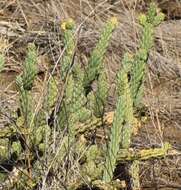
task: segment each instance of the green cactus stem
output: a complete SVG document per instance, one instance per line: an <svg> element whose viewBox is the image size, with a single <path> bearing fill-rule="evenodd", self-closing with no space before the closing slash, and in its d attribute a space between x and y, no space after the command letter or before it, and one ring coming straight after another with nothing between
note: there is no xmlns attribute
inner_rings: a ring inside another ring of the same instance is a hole
<svg viewBox="0 0 181 190"><path fill-rule="evenodd" d="M108 21L103 30L101 33L100 39L99 40L95 48L91 54L91 56L88 63L88 66L85 71L84 82L84 87L86 90L89 89L92 82L93 81L97 78L103 65L102 66L104 57L105 54L109 43L113 32L116 27L117 27L118 23L116 18L114 17L109 20Z"/></svg>
<svg viewBox="0 0 181 190"><path fill-rule="evenodd" d="M142 27L142 36L139 49L134 57L134 62L132 70L131 83L131 88L132 96L134 103L135 106L138 106L141 101L141 99L143 95L144 89L143 85L144 85L146 66L147 61L149 54L149 53L154 43L154 28L161 23L164 19L164 14L160 13L157 13L157 8L156 4L152 3L151 4L147 15L142 14L139 18L139 22Z"/></svg>
<svg viewBox="0 0 181 190"><path fill-rule="evenodd" d="M119 95L113 121L113 125L111 129L110 140L108 146L108 153L106 159L105 168L103 176L103 180L106 182L110 182L113 176L113 173L116 166L117 154L118 153L121 141L122 132L125 119L125 114L133 114L131 113L133 112L129 113L129 112L131 108L132 104L131 95L129 90L128 77L128 72L130 69L130 60L128 55L126 54L123 60L124 66L122 67L124 68L119 71L118 76L118 83L117 81L118 88L118 93ZM133 118L133 115L129 116ZM129 101L129 102L126 101L130 100Z"/></svg>
<svg viewBox="0 0 181 190"><path fill-rule="evenodd" d="M64 39L65 51L62 59L61 62L60 66L62 67L60 69L61 73L61 79L64 81L72 65L73 60L75 51L76 44L75 37L75 24L73 20L72 19L68 19L68 20L62 23L61 28L63 30L64 34Z"/></svg>

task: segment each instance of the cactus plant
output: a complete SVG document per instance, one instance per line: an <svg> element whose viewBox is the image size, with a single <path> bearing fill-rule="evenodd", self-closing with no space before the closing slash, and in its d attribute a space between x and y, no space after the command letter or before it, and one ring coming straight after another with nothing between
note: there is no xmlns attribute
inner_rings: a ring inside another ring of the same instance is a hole
<svg viewBox="0 0 181 190"><path fill-rule="evenodd" d="M24 124L23 129L24 127L30 130L28 131L31 133L25 134L24 143L26 144L26 148L27 158L26 158L29 170L29 174L30 180L32 176L31 165L31 158L30 158L32 154L30 148L32 145L32 139L31 135L32 135L34 130L34 126L33 111L34 113L33 106L33 102L32 98L31 91L37 72L37 52L35 47L34 44L30 44L28 48L28 52L26 60L24 65L23 66L23 72L22 76L18 76L16 79L16 84L17 84L20 95L20 103L21 113L24 119Z"/></svg>
<svg viewBox="0 0 181 190"><path fill-rule="evenodd" d="M37 73L37 68L36 63L37 65L37 60L38 54L37 56L37 51L34 44L29 44L28 47L28 53L25 61L23 73L22 80L23 88L26 90L31 90L35 77Z"/></svg>
<svg viewBox="0 0 181 190"><path fill-rule="evenodd" d="M74 21L72 19L68 19L68 20L62 23L61 28L64 32L64 36L65 52L64 51L63 57L60 64L61 69L61 76L62 80L66 80L65 79L72 64L73 59L75 51L76 44L75 41L75 35L74 31L75 25Z"/></svg>
<svg viewBox="0 0 181 190"><path fill-rule="evenodd" d="M28 168L28 175L23 178L23 183L30 184L31 188L35 186L33 177L38 175L32 172L37 166L40 170L41 158L37 152L44 156L48 145L51 150L51 143L57 140L54 135L52 139L52 128L58 134L58 141L61 140L61 146L55 143L58 149L52 160L48 169L47 176L50 170L56 169L59 170L61 165L71 170L76 164L80 169L81 176L86 176L93 187L99 187L111 189L118 189L125 184L113 180L113 175L116 165L121 162L126 162L130 177L130 185L133 190L140 189L139 172L139 162L152 158L159 158L165 156L170 148L170 145L166 143L162 148L143 150L130 149L131 145L135 120L134 114L143 96L146 65L150 50L153 45L154 35L154 27L158 25L163 19L163 15L157 12L155 4L152 3L147 15L141 15L138 20L142 26L142 38L138 49L134 55L129 54L125 54L122 61L122 66L117 75L117 90L118 98L114 115L111 112L111 121L105 121L105 107L108 95L108 83L103 61L105 54L113 32L117 25L117 19L114 17L109 20L101 33L100 38L89 59L88 65L84 71L79 63L74 61L76 47L75 28L74 20L70 19L62 23L61 28L63 32L65 51L60 62L60 72L61 76L52 76L50 77L45 90L47 92L44 104L39 107L41 107L35 115L34 103L32 95L32 88L37 72L37 50L32 43L28 48L28 54L23 69L22 75L18 76L16 80L20 97L20 106L21 116L15 121L14 125L0 131L0 138L5 140L0 141L1 157L0 162L8 159L9 154L15 154L21 162L22 157ZM96 144L88 144L87 139L83 136L90 130L94 131L97 127L111 125L108 147L100 146ZM58 85L60 83L64 86L59 109L55 114L59 128L53 125L49 126L46 113L51 114L57 105L59 98ZM17 134L22 137L22 140L16 139L11 142L8 140ZM0 72L4 64L4 57L0 55ZM90 89L93 81L97 84L96 89ZM77 156L80 156L79 160L83 158L79 163ZM67 179L66 184L69 189L69 184ZM45 111L45 106L49 107ZM8 153L9 144L11 146ZM66 160L66 164L62 161ZM103 180L99 180L102 178L103 173ZM63 129L65 133L62 133Z"/></svg>
<svg viewBox="0 0 181 190"><path fill-rule="evenodd" d="M4 56L3 54L2 54L0 54L0 72L1 72L4 66L4 61L5 63Z"/></svg>
<svg viewBox="0 0 181 190"><path fill-rule="evenodd" d="M134 56L129 56L126 54L123 59L123 66L122 70L118 74L118 99L112 129L111 127L110 141L108 147L108 155L107 153L105 168L103 176L103 181L110 182L113 176L113 172L116 166L116 161L118 152L120 145L125 151L130 147L132 134L133 130L134 120L134 106L138 106L142 97L146 66L147 61L149 52L153 44L153 34L154 28L163 18L162 14L157 15L156 8L155 4L151 4L149 11L147 16L141 15L140 19L140 23L143 27L143 36L141 40L140 48ZM130 169L132 178L133 189L139 189L139 178L138 171L131 168L137 168L139 167L137 162L133 162L130 166ZM128 72L129 72L131 79L129 82L128 78Z"/></svg>
<svg viewBox="0 0 181 190"><path fill-rule="evenodd" d="M157 13L157 7L155 3L151 3L149 10L147 15L141 14L139 18L139 22L141 25L143 29L142 34L142 36L139 49L134 57L134 62L132 70L131 83L131 88L132 96L134 103L135 106L138 106L140 102L141 98L143 94L143 87L145 76L146 65L150 50L152 48L154 41L154 28L162 22L165 16L161 13Z"/></svg>
<svg viewBox="0 0 181 190"><path fill-rule="evenodd" d="M126 115L127 113L130 117L130 121L133 116L131 95L128 82L128 71L130 70L131 64L130 66L130 61L131 61L128 55L126 54L123 59L123 69L119 71L118 76L118 81L117 83L118 87L118 91L119 97L118 97L116 109L113 122L113 125L111 129L110 137L110 141L109 143L107 152L108 152L106 159L105 168L103 176L103 180L109 183L112 179L114 170L116 166L116 162L117 154L119 150L121 141L122 132L125 119L125 113ZM125 138L122 143L124 146L126 138ZM127 130L131 130L127 125ZM130 140L128 138L128 142L125 143L129 143ZM130 134L125 134L130 137Z"/></svg>
<svg viewBox="0 0 181 190"><path fill-rule="evenodd" d="M104 69L102 69L98 78L97 87L97 89L95 93L94 100L94 104L93 102L94 106L93 108L94 112L94 115L97 117L102 117L105 111L105 106L107 101L108 93L108 87L109 89L108 84L107 77L106 73Z"/></svg>
<svg viewBox="0 0 181 190"><path fill-rule="evenodd" d="M104 57L105 54L112 35L112 33L118 24L116 17L112 17L107 23L104 28L102 32L99 40L95 48L91 54L91 56L89 60L88 66L85 71L84 82L84 88L89 91L90 86L92 82L93 81L97 78L103 65L102 64Z"/></svg>

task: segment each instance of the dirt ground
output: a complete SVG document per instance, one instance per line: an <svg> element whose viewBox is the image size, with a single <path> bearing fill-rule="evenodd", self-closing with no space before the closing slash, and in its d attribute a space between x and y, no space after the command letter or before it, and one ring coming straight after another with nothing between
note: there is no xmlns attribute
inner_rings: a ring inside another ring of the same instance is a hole
<svg viewBox="0 0 181 190"><path fill-rule="evenodd" d="M6 52L7 56L5 68L0 83L0 89L3 93L0 102L1 107L6 111L16 109L16 105L17 93L15 85L15 78L21 71L26 52L28 42L34 42L39 50L39 77L47 70L49 65L55 65L60 55L62 48L62 39L59 27L62 20L70 17L74 18L77 24L78 32L78 40L77 57L81 60L83 65L86 61L86 56L88 56L98 38L100 30L106 20L111 16L117 16L120 24L118 28L115 32L106 56L105 63L109 74L110 86L109 104L108 109L112 109L115 105L115 86L114 81L116 72L119 67L121 58L126 51L130 52L134 52L138 46L138 42L140 35L140 29L136 19L138 14L146 11L150 0L136 0L109 0L105 1L101 0L86 0L84 1L74 0L0 0L0 31L1 43L7 45ZM134 138L133 146L142 147L149 147L160 146L166 141L170 142L176 150L181 151L181 2L177 0L163 1L157 1L161 10L166 14L165 21L156 29L155 36L156 36L155 45L150 54L148 65L148 73L146 83L144 103L147 108L146 113L148 117L148 121L140 130L140 134ZM170 190L174 189L181 190L181 156L173 156L163 160L156 160L143 163L140 175L142 180L142 185L143 189L159 189ZM3 126L5 119L1 117L0 126Z"/></svg>

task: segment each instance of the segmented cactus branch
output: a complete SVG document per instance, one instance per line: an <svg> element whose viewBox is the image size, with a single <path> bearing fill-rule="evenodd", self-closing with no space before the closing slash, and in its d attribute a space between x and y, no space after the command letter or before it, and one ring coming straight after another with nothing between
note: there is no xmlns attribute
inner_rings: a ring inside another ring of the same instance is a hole
<svg viewBox="0 0 181 190"><path fill-rule="evenodd" d="M29 43L27 56L24 64L23 65L23 72L22 76L18 76L16 80L16 83L18 87L18 89L20 93L20 103L21 111L25 119L26 125L29 125L30 123L33 111L32 108L32 99L30 90L32 89L33 83L35 79L37 72L37 57L38 57L36 48L34 44L30 44Z"/></svg>
<svg viewBox="0 0 181 190"><path fill-rule="evenodd" d="M141 98L143 94L143 88L145 76L146 65L150 50L152 47L154 43L154 30L155 26L159 25L164 18L164 16L162 13L158 13L156 4L152 3L151 4L147 15L142 14L139 18L139 22L142 26L143 30L142 32L142 36L139 49L136 54L134 58L134 62L132 71L131 84L131 88L132 96L134 103L135 106L138 106L140 102Z"/></svg>
<svg viewBox="0 0 181 190"><path fill-rule="evenodd" d="M61 79L64 81L67 75L69 70L71 67L75 51L76 44L75 39L75 24L73 20L72 19L68 19L68 20L62 23L61 28L63 30L64 34L64 39L65 51L62 59L60 65L61 75Z"/></svg>
<svg viewBox="0 0 181 190"><path fill-rule="evenodd" d="M121 147L126 149L129 148L130 144L131 144L131 140L133 129L134 118L133 111L133 102L130 89L130 85L128 80L128 75L131 69L132 65L132 56L128 54L125 54L125 55L122 62L123 63L123 67L122 70L124 73L120 74L123 76L118 76L122 78L121 80L120 78L120 84L122 83L122 85L124 81L126 81L124 91L126 99L126 101L124 113L124 123L121 136L122 136ZM124 76L124 80L123 78ZM121 81L122 79L122 82Z"/></svg>
<svg viewBox="0 0 181 190"><path fill-rule="evenodd" d="M105 110L105 108L107 100L109 87L108 84L107 77L106 73L104 69L102 69L98 78L96 92L92 92L88 94L87 99L88 99L88 103L90 110L92 110L94 116L98 117L99 118L103 117Z"/></svg>
<svg viewBox="0 0 181 190"><path fill-rule="evenodd" d="M131 177L130 182L130 186L132 190L141 190L140 180L139 173L139 166L140 162L139 160L135 160L127 167L129 167L128 170Z"/></svg>
<svg viewBox="0 0 181 190"><path fill-rule="evenodd" d="M84 80L84 87L89 90L89 88L92 82L93 81L97 78L103 65L102 66L104 57L105 54L109 43L113 32L116 27L118 24L117 19L114 17L108 21L103 30L101 33L100 39L99 40L95 48L91 54L91 56L88 63L88 67L86 68Z"/></svg>
<svg viewBox="0 0 181 190"><path fill-rule="evenodd" d="M32 152L30 151L30 147L32 147L32 141L33 137L32 137L34 130L34 118L32 117L34 112L33 102L32 98L31 91L37 72L37 59L38 57L36 49L34 44L30 44L28 47L28 53L26 58L25 63L23 66L23 72L22 76L18 76L16 79L16 84L17 84L20 96L20 105L21 113L24 119L24 125L23 127L27 128L29 131L29 133L25 135L24 139L26 146L26 151L25 149L26 154L26 158L28 170L29 177L31 180L32 174L31 160Z"/></svg>
<svg viewBox="0 0 181 190"><path fill-rule="evenodd" d="M26 58L25 63L23 66L23 71L22 82L24 90L31 90L31 89L33 85L33 83L37 73L37 59L38 57L36 48L34 44L29 44L28 47L28 53Z"/></svg>
<svg viewBox="0 0 181 190"><path fill-rule="evenodd" d="M23 84L22 77L20 76L19 75L16 79L16 84L17 84L20 95L20 105L21 113L23 116L25 120L26 126L27 128L30 124L33 112L32 111L32 101L31 92L28 91L24 89Z"/></svg>
<svg viewBox="0 0 181 190"><path fill-rule="evenodd" d="M3 54L1 52L0 55L0 72L1 72L4 66L5 59Z"/></svg>
<svg viewBox="0 0 181 190"><path fill-rule="evenodd" d="M71 139L73 139L75 135L75 127L76 123L81 122L82 120L82 122L90 117L90 112L85 106L87 101L85 95L83 85L83 75L81 75L81 71L79 65L76 65L76 63L72 69L72 72L68 78L67 86L66 87L65 94L63 99L63 103L61 109L61 111L59 115L59 119L60 127L63 128L67 128L68 130L68 132L71 137Z"/></svg>
<svg viewBox="0 0 181 190"><path fill-rule="evenodd" d="M130 69L130 60L126 54L123 60L124 65L122 70L120 70L118 74L118 83L117 81L118 89L118 93L119 95L115 112L112 129L111 127L110 141L108 145L107 155L106 159L105 168L103 176L103 180L106 182L110 182L112 179L114 170L116 166L117 153L118 153L120 147L122 132L125 119L125 113L128 114L128 109L127 104L128 98L129 100L128 105L132 105L132 101L130 96L128 80L128 72Z"/></svg>
<svg viewBox="0 0 181 190"><path fill-rule="evenodd" d="M130 85L131 89L132 97L134 104L134 106L138 106L140 102L137 100L141 100L143 94L139 93L144 91L139 91L143 89L143 85L145 76L146 65L147 59L147 55L148 57L146 50L142 49L140 50L139 50L135 56L134 60L134 64L132 69L132 73Z"/></svg>
<svg viewBox="0 0 181 190"><path fill-rule="evenodd" d="M58 97L58 79L56 77L52 76L51 75L47 85L47 97L45 101L46 105L44 106L47 106L49 114L51 114L53 109L54 109L55 104Z"/></svg>
<svg viewBox="0 0 181 190"><path fill-rule="evenodd" d="M137 52L134 58L134 62L132 70L131 83L130 81L131 86L131 90L133 102L134 102L134 106L138 107L141 101L143 95L144 89L144 85L146 66L150 50L152 48L154 41L154 27L159 24L162 20L164 15L160 14L157 17L157 13L156 6L153 2L150 6L147 16L145 15L141 15L139 19L140 23L143 27L142 37L139 50ZM131 183L130 185L132 190L140 190L139 169L139 161L137 160L138 161L133 161L130 165L129 170ZM123 137L127 136L130 137L126 140L130 139L131 141L131 132L129 132L129 129L131 129L131 125L127 125L129 126L124 129L123 130ZM129 148L129 146L130 142L126 141L128 142L122 147L125 148ZM124 133L126 132L126 135Z"/></svg>
<svg viewBox="0 0 181 190"><path fill-rule="evenodd" d="M172 155L177 154L176 152L172 152L172 147L169 142L168 144L166 141L161 148L160 148L140 149L142 150L126 149L121 149L119 150L117 158L117 162L120 163L126 161L132 161L136 160L143 161L155 158L162 158L166 156L167 155ZM170 154L169 152L170 150Z"/></svg>

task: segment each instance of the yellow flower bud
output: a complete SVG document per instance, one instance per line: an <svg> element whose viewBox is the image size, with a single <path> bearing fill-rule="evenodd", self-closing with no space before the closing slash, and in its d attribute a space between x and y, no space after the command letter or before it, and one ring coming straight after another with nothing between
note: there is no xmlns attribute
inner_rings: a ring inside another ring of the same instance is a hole
<svg viewBox="0 0 181 190"><path fill-rule="evenodd" d="M117 17L112 17L110 20L111 22L115 27L118 26L118 21Z"/></svg>
<svg viewBox="0 0 181 190"><path fill-rule="evenodd" d="M66 22L63 22L61 25L61 29L64 30L66 30Z"/></svg>
<svg viewBox="0 0 181 190"><path fill-rule="evenodd" d="M159 13L160 21L163 21L165 17L165 14L161 12Z"/></svg>
<svg viewBox="0 0 181 190"><path fill-rule="evenodd" d="M72 30L74 28L75 24L74 20L71 18L68 19L61 24L61 29L64 30Z"/></svg>
<svg viewBox="0 0 181 190"><path fill-rule="evenodd" d="M145 14L141 14L139 17L139 21L141 25L145 25L147 21L147 18Z"/></svg>

